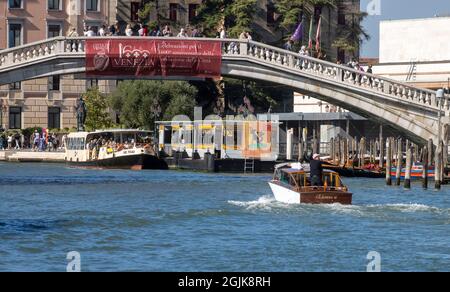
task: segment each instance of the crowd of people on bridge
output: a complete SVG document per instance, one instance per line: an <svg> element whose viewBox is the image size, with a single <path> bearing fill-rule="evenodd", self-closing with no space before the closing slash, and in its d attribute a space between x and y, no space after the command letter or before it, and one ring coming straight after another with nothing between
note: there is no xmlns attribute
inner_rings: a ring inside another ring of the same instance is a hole
<svg viewBox="0 0 450 292"><path fill-rule="evenodd" d="M104 24L99 27L85 25L81 36L90 37L124 36L133 37L144 37L148 36L153 37L204 37L201 31L199 28L188 25L185 27L180 29L178 34L174 33L169 25L166 25L162 28L158 25L151 27L145 24L130 24L122 25L117 21L115 24L108 26ZM66 35L69 37L79 37L80 35L75 27L71 27ZM225 38L226 36L225 29L222 29L217 32L217 37Z"/></svg>

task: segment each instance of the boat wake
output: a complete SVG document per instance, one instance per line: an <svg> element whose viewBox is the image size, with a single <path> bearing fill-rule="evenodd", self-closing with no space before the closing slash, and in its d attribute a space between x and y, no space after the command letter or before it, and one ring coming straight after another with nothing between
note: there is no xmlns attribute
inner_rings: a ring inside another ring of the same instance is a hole
<svg viewBox="0 0 450 292"><path fill-rule="evenodd" d="M229 200L228 203L235 206L242 207L248 210L272 210L272 208L288 208L293 205L284 204L277 201L276 201L274 197L270 195L265 195L260 197L256 200L250 201L239 201Z"/></svg>
<svg viewBox="0 0 450 292"><path fill-rule="evenodd" d="M229 204L249 210L274 211L279 211L283 210L288 211L297 211L304 213L328 212L334 214L341 214L359 217L376 217L379 215L388 213L392 214L409 213L427 213L450 217L450 208L440 208L433 206L415 203L402 203L380 204L358 205L324 204L319 204L315 205L309 204L287 204L276 201L274 197L270 195L264 195L255 200L249 201L238 201L228 200Z"/></svg>

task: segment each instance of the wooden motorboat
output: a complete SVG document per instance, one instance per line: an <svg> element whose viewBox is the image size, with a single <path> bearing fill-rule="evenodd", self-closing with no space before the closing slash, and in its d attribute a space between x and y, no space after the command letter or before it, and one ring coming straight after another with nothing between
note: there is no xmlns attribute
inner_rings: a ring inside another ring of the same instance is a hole
<svg viewBox="0 0 450 292"><path fill-rule="evenodd" d="M421 179L422 179L423 168L423 164L415 163L411 168L411 174L410 178L414 180ZM435 171L435 167L433 166L428 166L428 169L427 174L428 178L434 178ZM391 177L396 177L397 169L397 167L392 167L391 170ZM400 174L401 179L404 179L406 174L406 169L402 167Z"/></svg>
<svg viewBox="0 0 450 292"><path fill-rule="evenodd" d="M307 203L308 204L329 204L338 203L348 205L352 203L352 193L349 192L347 187L342 182L338 173L330 170L323 170L323 186L311 186L309 169L305 167L292 167L286 164L281 166L277 166L275 170L273 179L269 183L276 200L284 203L293 204Z"/></svg>

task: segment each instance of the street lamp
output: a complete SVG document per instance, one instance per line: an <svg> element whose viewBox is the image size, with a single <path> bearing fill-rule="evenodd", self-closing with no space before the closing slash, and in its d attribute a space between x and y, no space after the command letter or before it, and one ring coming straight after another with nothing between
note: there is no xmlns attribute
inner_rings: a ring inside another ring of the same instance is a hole
<svg viewBox="0 0 450 292"><path fill-rule="evenodd" d="M440 89L438 90L437 91L436 96L439 102L438 119L438 143L440 143L441 137L441 116L444 93L444 89Z"/></svg>

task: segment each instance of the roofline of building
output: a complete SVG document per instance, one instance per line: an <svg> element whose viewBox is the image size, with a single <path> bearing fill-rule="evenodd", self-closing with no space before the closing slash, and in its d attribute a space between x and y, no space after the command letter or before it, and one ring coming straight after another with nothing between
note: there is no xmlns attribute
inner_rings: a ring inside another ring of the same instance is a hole
<svg viewBox="0 0 450 292"><path fill-rule="evenodd" d="M384 23L393 22L399 22L416 21L432 20L439 19L450 19L450 16L435 16L431 17L421 18L401 19L383 20L380 21L380 24Z"/></svg>

